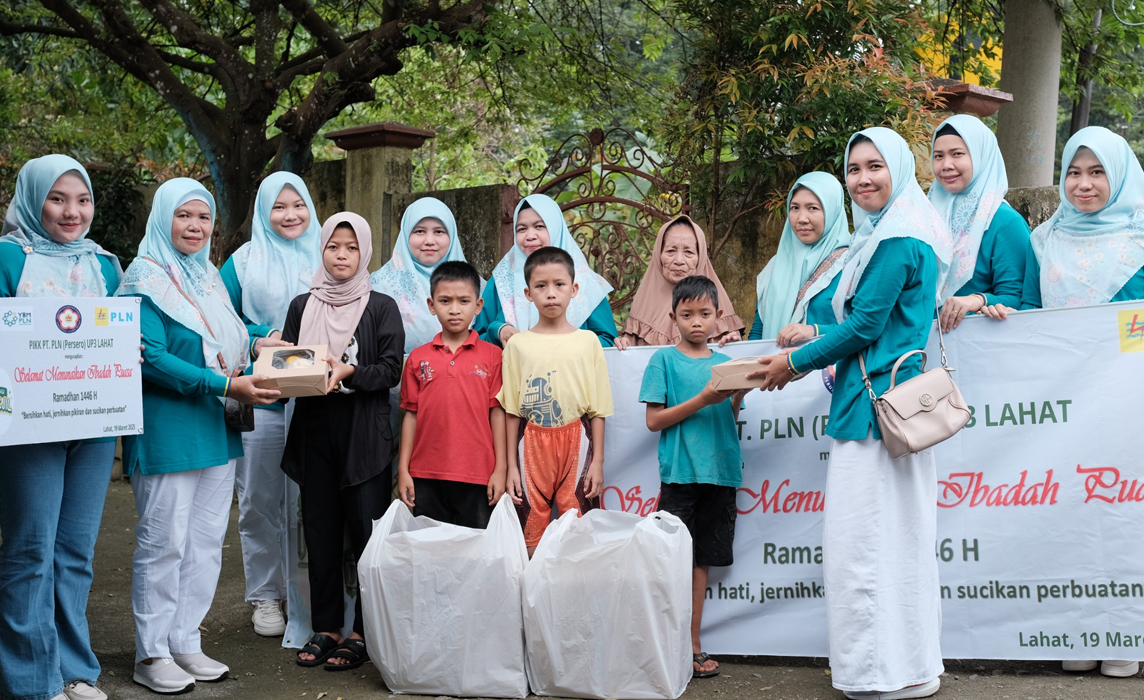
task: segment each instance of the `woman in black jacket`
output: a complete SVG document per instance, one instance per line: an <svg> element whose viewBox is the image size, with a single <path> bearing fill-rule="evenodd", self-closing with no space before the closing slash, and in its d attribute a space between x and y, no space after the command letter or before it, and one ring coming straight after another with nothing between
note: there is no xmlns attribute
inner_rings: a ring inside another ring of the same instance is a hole
<svg viewBox="0 0 1144 700"><path fill-rule="evenodd" d="M356 562L366 546L374 520L382 516L390 499L392 479L390 467L393 445L389 416L389 391L399 383L403 360L404 332L397 305L390 297L371 291L367 268L371 255L371 231L364 218L346 211L328 218L322 229L322 268L315 275L309 292L291 301L282 336L288 342L306 345L327 344L331 371L326 396L297 398L282 463L283 471L300 486L303 529L308 555L313 638L298 654L297 664L304 666L324 665L327 670L355 669L367 660L360 599L356 606L352 633L343 638L343 532L348 528Z"/></svg>

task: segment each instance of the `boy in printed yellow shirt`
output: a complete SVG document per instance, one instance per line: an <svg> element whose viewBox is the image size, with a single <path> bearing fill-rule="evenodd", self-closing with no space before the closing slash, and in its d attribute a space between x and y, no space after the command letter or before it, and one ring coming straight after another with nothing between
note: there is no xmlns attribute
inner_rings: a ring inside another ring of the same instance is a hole
<svg viewBox="0 0 1144 700"><path fill-rule="evenodd" d="M512 336L504 349L500 403L505 410L508 439L508 490L516 504L525 506L524 536L530 557L556 509L561 513L572 509L582 513L597 506L603 486L604 418L614 413L604 353L594 333L575 328L566 318L566 309L577 292L574 262L568 253L557 247L544 247L530 254L525 264L526 296L538 308L539 320L530 330ZM520 447L522 420L524 424L522 451Z"/></svg>

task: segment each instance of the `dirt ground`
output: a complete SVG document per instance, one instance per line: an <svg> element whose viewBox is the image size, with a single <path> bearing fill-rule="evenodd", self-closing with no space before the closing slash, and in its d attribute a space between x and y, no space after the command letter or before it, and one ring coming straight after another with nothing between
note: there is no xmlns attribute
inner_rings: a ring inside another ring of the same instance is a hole
<svg viewBox="0 0 1144 700"><path fill-rule="evenodd" d="M376 668L369 664L356 671L335 673L295 666L293 651L281 648L277 640L259 637L253 632L250 607L243 600L244 585L235 509L226 540L221 578L212 610L205 621L204 652L231 666L231 678L216 684L200 683L190 696L260 700L293 698L297 700L356 700L360 698L391 698ZM131 558L134 546L135 509L129 483L121 481L111 483L95 558L95 580L88 608L92 641L104 669L100 684L113 700L151 700L157 696L131 681L134 658L134 633L130 597ZM1095 672L1080 675L1060 673L1059 663L947 660L939 697L943 700L996 698L1002 700L1138 700L1144 697L1144 678L1108 679ZM693 680L684 696L684 700L842 700L843 694L831 688L827 660L771 657L719 657L724 672L718 678Z"/></svg>

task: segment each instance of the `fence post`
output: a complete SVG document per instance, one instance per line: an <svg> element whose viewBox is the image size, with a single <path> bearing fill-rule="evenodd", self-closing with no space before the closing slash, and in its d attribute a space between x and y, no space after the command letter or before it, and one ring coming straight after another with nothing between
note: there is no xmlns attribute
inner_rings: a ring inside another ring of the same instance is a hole
<svg viewBox="0 0 1144 700"><path fill-rule="evenodd" d="M371 272L381 267L390 257L393 245L392 231L396 229L393 195L409 193L412 188L412 151L422 146L427 139L435 137L435 132L416 128L394 122L382 122L326 133L325 137L347 152L345 175L345 208L366 218L372 229L374 254L369 268Z"/></svg>

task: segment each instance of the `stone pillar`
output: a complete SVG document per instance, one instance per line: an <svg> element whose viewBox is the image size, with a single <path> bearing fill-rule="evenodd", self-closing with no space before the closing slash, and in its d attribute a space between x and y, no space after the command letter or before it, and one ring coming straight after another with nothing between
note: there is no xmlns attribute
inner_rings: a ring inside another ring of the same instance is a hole
<svg viewBox="0 0 1144 700"><path fill-rule="evenodd" d="M369 268L371 272L381 267L390 257L394 243L393 234L399 221L394 210L394 195L409 193L412 188L412 150L421 147L427 139L435 137L435 132L411 127L394 122L383 122L327 133L325 137L347 152L345 172L345 208L364 217L371 226L373 237L373 256Z"/></svg>
<svg viewBox="0 0 1144 700"><path fill-rule="evenodd" d="M1031 187L1052 185L1054 172L1061 56L1062 29L1049 3L1044 0L1005 0L1006 15L1000 89L1013 95L1013 103L1001 107L999 111L997 137L1007 168L1010 187Z"/></svg>

